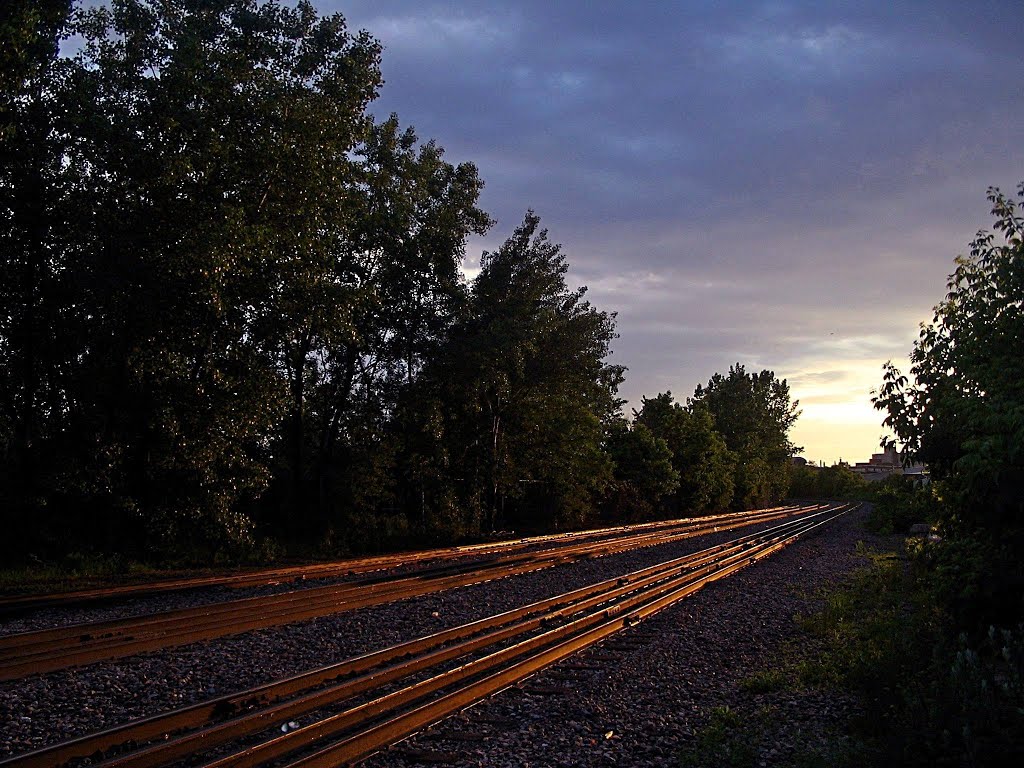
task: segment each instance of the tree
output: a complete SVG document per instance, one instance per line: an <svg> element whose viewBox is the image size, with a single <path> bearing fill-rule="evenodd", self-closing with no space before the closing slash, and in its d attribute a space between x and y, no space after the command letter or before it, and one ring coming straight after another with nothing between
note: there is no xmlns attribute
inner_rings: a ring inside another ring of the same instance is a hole
<svg viewBox="0 0 1024 768"><path fill-rule="evenodd" d="M875 407L885 413L884 424L892 430L906 460L926 462L933 478L942 483L955 515L970 529L1019 529L1024 521L1024 358L1021 354L1021 341L1024 337L1024 221L1018 212L1020 203L991 187L988 194L995 220L993 232L980 231L971 244L970 255L957 257L945 299L935 307L932 322L923 326L910 357L910 380L890 362L884 366L884 382L874 398ZM1018 187L1018 199L1024 198L1024 183Z"/></svg>
<svg viewBox="0 0 1024 768"><path fill-rule="evenodd" d="M621 406L615 395L623 369L606 363L614 333L614 316L601 312L583 299L585 289L570 290L564 281L568 266L559 245L550 242L536 215L528 211L523 223L497 251L483 254L481 271L472 284L466 316L451 329L449 342L430 374L441 399L452 406L446 425L449 449L445 463L462 487L467 506L478 516L470 527L493 528L507 522L506 505L515 504L515 521L533 526L576 525L590 515L596 496L611 479L611 464L601 448L603 426Z"/></svg>
<svg viewBox="0 0 1024 768"><path fill-rule="evenodd" d="M798 402L791 400L786 380L778 380L770 370L747 374L744 367L738 363L731 367L727 376L717 373L710 379L706 388L698 385L689 404L692 411L705 410L713 419L715 428L722 436L728 449L737 456L734 504L743 508L758 506L783 498L788 487L789 458L800 450L789 441L789 431L799 415Z"/></svg>
<svg viewBox="0 0 1024 768"><path fill-rule="evenodd" d="M846 499L852 499L864 495L868 488L868 482L845 464L836 464L830 467L792 466L790 474L790 483L788 495L797 498Z"/></svg>
<svg viewBox="0 0 1024 768"><path fill-rule="evenodd" d="M249 526L239 507L246 497L259 496L270 481L272 440L285 413L289 431L294 487L301 481L308 360L313 348L352 334L348 306L357 290L350 221L358 201L358 166L350 154L371 127L364 110L379 86L379 45L364 33L350 36L341 16L320 17L308 2L292 8L254 0L117 1L82 13L79 32L86 41L71 80L81 137L69 159L81 170L73 202L91 214L82 224L81 302L91 310L91 329L77 391L91 441L110 462L96 471L109 479L111 501L138 511L169 541L210 526L210 538L245 536Z"/></svg>
<svg viewBox="0 0 1024 768"><path fill-rule="evenodd" d="M454 166L444 160L444 150L434 141L419 145L415 130L401 129L395 115L372 129L366 145L358 150L364 162L367 191L364 214L358 219L360 251L364 267L364 299L354 309L356 333L351 342L336 348L345 362L339 388L336 375L328 377L330 395L321 402L326 408L322 423L331 425L317 449L321 466L344 470L332 453L342 424L343 408L352 405L337 394L357 392L380 404L389 416L388 442L395 451L396 471L393 488L399 506L423 513L424 483L429 481L423 474L425 444L414 445L411 440L420 409L432 406L421 398L427 390L414 387L425 362L438 355L452 325L466 309L468 294L459 270L468 234L484 234L493 222L476 204L483 184L471 162ZM357 374L354 391L351 374Z"/></svg>
<svg viewBox="0 0 1024 768"><path fill-rule="evenodd" d="M449 164L440 145L420 140L394 116L377 124L366 110L380 86L380 45L366 33L350 34L342 15L319 16L309 1L285 5L275 0L116 0L70 13L70 2L14 0L0 14L4 42L0 80L0 278L0 443L5 453L1 497L42 530L66 531L68 541L142 538L157 547L247 541L254 525L308 535L345 522L354 508L411 506L423 461L409 440L420 407L412 388L427 360L435 356L470 299L459 269L468 233L483 234L492 222L476 205L482 183L472 163ZM60 36L76 36L82 47L72 58L58 55Z"/></svg>
<svg viewBox="0 0 1024 768"><path fill-rule="evenodd" d="M57 246L66 228L61 209L61 188L66 171L62 161L67 144L54 103L66 70L59 57L59 41L68 28L71 0L13 0L0 8L0 241L0 453L0 503L9 540L16 546L33 539L41 521L36 517L51 468L45 460L63 407L60 391L60 373L56 368L61 346L51 341L49 329L77 314L62 301L62 255Z"/></svg>
<svg viewBox="0 0 1024 768"><path fill-rule="evenodd" d="M673 400L671 392L664 392L651 399L643 398L641 410L636 415L636 422L650 429L653 434L665 441L672 455L672 465L681 479L673 498L673 511L679 514L696 513L726 508L732 500L734 487L735 456L728 449L722 437L716 430L709 414L701 410L689 410Z"/></svg>
<svg viewBox="0 0 1024 768"><path fill-rule="evenodd" d="M631 425L623 419L611 422L605 442L605 448L614 465L613 474L614 480L608 492L609 516L613 519L627 519L643 520L653 518L660 509L663 498L678 489L680 476L672 464L673 455L666 442L652 433L643 423L635 422Z"/></svg>

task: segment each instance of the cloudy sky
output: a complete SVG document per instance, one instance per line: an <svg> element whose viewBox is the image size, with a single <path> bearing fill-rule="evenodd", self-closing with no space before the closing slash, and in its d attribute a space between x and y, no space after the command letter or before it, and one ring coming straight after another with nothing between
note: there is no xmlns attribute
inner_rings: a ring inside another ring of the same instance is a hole
<svg viewBox="0 0 1024 768"><path fill-rule="evenodd" d="M395 111L424 138L437 138L452 162L473 161L486 182L481 204L499 222L488 236L471 242L465 267L471 275L481 250L497 247L532 207L569 258L573 282L587 285L598 308L618 312L619 337L612 360L630 368L622 393L632 404L667 388L684 400L697 384L737 362L787 378L804 411L793 435L810 459L863 461L876 448L882 429L869 401L885 360L905 361L920 324L943 294L953 259L990 220L984 191L992 184L1011 192L1024 177L1024 23L1018 2L880 3L769 2L761 3L568 0L469 2L315 0L321 11L340 10L354 28L367 29L383 43L385 86L373 110L382 115Z"/></svg>

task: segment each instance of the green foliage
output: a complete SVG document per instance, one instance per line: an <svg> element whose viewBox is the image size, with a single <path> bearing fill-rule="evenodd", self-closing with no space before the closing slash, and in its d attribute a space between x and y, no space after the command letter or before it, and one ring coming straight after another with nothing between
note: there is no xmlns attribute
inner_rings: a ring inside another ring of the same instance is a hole
<svg viewBox="0 0 1024 768"><path fill-rule="evenodd" d="M873 502L867 523L868 529L881 534L907 533L912 525L918 523L936 523L941 516L942 504L937 494L939 485L933 483L923 486L919 480L908 476L894 475L883 480L870 488L870 498Z"/></svg>
<svg viewBox="0 0 1024 768"><path fill-rule="evenodd" d="M783 497L788 487L789 455L796 448L789 443L788 432L798 415L795 402L791 403L786 382L776 380L770 370L748 376L738 363L727 377L715 373L706 389L698 385L694 396L685 407L674 400L670 391L643 400L641 410L635 413L636 423L645 427L666 444L671 454L672 466L679 476L679 487L670 499L669 509L676 514L699 513L728 507L751 508L768 504Z"/></svg>
<svg viewBox="0 0 1024 768"><path fill-rule="evenodd" d="M908 590L921 588L908 580L905 561L896 555L882 554L869 554L873 565L859 573L853 586L826 594L822 608L816 613L799 621L804 629L827 643L827 651L803 663L799 670L799 677L804 684L834 686L846 682L866 690L873 701L892 692L889 688L894 675L899 674L898 666L906 659L926 650L919 625L913 625L916 631L910 631L903 608Z"/></svg>
<svg viewBox="0 0 1024 768"><path fill-rule="evenodd" d="M432 393L423 395L447 404L447 412L430 427L446 447L431 471L450 478L468 515L467 528L472 531L491 530L509 524L532 528L577 526L593 514L594 505L612 479L612 463L601 447L604 426L621 406L615 395L623 370L605 362L615 335L614 317L598 310L583 298L586 289L570 290L564 281L568 266L558 244L550 242L535 213L528 212L522 224L497 251L483 255L481 272L472 283L466 311L454 325L434 364L426 368L423 383Z"/></svg>
<svg viewBox="0 0 1024 768"><path fill-rule="evenodd" d="M870 485L865 479L851 470L847 465L838 464L828 467L819 467L794 465L790 467L790 482L788 496L795 498L839 499L863 499L870 495Z"/></svg>
<svg viewBox="0 0 1024 768"><path fill-rule="evenodd" d="M331 266L351 239L339 226L350 203L351 150L370 124L362 113L379 85L379 46L367 36L350 37L340 16L319 18L308 3L289 8L253 0L171 1L119 0L77 12L67 33L81 37L81 53L60 61L31 103L51 118L47 161L61 176L47 179L42 226L9 230L17 239L6 252L35 255L18 295L4 299L52 336L51 358L30 360L32 329L0 331L5 354L23 361L24 375L4 387L3 400L17 405L12 433L29 435L13 444L18 474L4 483L21 515L37 513L50 531L85 512L71 533L92 541L90 526L131 542L141 526L149 547L249 545L254 524L242 506L267 488L272 472L265 455L293 391L282 378L276 339L326 332L326 320L314 327L297 316L325 317L321 304L345 301L347 289ZM293 310L297 291L309 293L305 311ZM14 180L11 187L23 195L25 183Z"/></svg>
<svg viewBox="0 0 1024 768"><path fill-rule="evenodd" d="M614 466L614 481L608 493L609 518L616 519L644 520L653 518L659 508L662 498L674 492L679 486L679 473L673 468L672 461L673 454L664 439L654 435L648 427L638 421L630 425L624 420L615 420L610 425L605 442L605 449Z"/></svg>
<svg viewBox="0 0 1024 768"><path fill-rule="evenodd" d="M726 508L733 499L735 456L728 451L722 438L715 429L711 416L704 412L688 410L674 401L670 392L665 392L652 399L644 398L641 409L636 415L636 422L650 429L653 434L666 442L672 457L672 464L680 479L673 501L674 513L695 513Z"/></svg>
<svg viewBox="0 0 1024 768"><path fill-rule="evenodd" d="M715 429L721 434L726 446L736 457L735 483L733 507L750 508L770 504L784 497L788 489L790 457L801 450L789 441L789 431L799 415L798 401L791 401L787 380L778 380L770 370L747 374L744 367L736 363L725 377L717 372L704 387L698 385L689 404L691 411L706 411L713 419Z"/></svg>
<svg viewBox="0 0 1024 768"><path fill-rule="evenodd" d="M798 673L803 684L848 689L859 694L870 713L858 725L859 736L869 747L870 765L1013 765L1020 761L1024 721L1024 625L1013 629L990 628L976 635L951 634L952 618L942 607L949 601L941 594L965 575L943 572L950 562L965 563L963 553L948 550L948 543L921 544L910 562L896 555L870 555L872 562L850 586L828 594L821 612L801 621L807 630L826 642L824 651L799 666Z"/></svg>
<svg viewBox="0 0 1024 768"><path fill-rule="evenodd" d="M987 536L973 536L958 532L935 541L919 541L915 543L915 554L927 570L932 595L937 605L948 615L952 632L965 632L974 635L986 630L989 625L1014 626L1024 615L1024 592L1020 589L1024 580L1024 566L1019 559L1020 541L1013 538L996 541ZM940 525L940 532L947 529Z"/></svg>
<svg viewBox="0 0 1024 768"><path fill-rule="evenodd" d="M709 721L697 734L696 742L691 749L684 751L680 757L680 766L687 768L703 768L703 766L727 766L731 768L752 768L756 765L757 753L752 744L748 734L741 729L742 722L739 716L727 706L713 708L710 713Z"/></svg>
<svg viewBox="0 0 1024 768"><path fill-rule="evenodd" d="M1018 214L1018 203L990 188L995 233L978 232L968 257L957 257L945 299L935 307L932 322L923 326L911 355L910 379L889 363L874 402L903 447L904 458L927 462L934 484L922 489L903 481L879 487L872 522L877 529L898 531L919 520L936 523L938 538L910 540L915 565L894 588L890 611L900 618L883 624L892 643L880 651L882 668L893 673L887 692L871 691L879 717L882 755L905 764L966 765L1019 764L1024 758L1024 690L1020 684L1024 610L1024 453L1024 390L1019 340L1024 336L1024 222ZM880 621L875 608L850 621L856 627L875 627ZM849 638L853 647L878 645L871 636ZM870 677L866 672L847 676L864 689ZM877 603L878 589L864 589L869 601ZM846 666L856 674L857 663Z"/></svg>
<svg viewBox="0 0 1024 768"><path fill-rule="evenodd" d="M1020 526L1024 523L1024 358L1020 353L1020 341L1024 336L1024 224L1014 200L993 189L989 190L995 233L980 232L972 243L969 257L958 256L945 299L935 307L932 323L923 326L911 355L910 381L889 362L885 367L883 384L874 399L875 407L886 413L885 422L903 445L904 455L927 463L934 478L945 482L952 510L969 517L976 527ZM1024 184L1020 185L1017 196L1024 197Z"/></svg>
<svg viewBox="0 0 1024 768"><path fill-rule="evenodd" d="M285 4L272 0L121 0L71 11L70 2L14 2L0 16L3 74L0 78L0 269L0 423L0 504L22 552L84 546L147 553L253 551L259 532L290 542L324 534L327 547L376 546L413 531L453 530L451 489L432 489L433 509L423 504L436 442L413 443L413 424L436 415L438 403L419 402L409 393L426 360L435 355L469 300L459 269L467 234L486 232L492 221L476 204L482 184L472 163L451 165L436 142L423 143L394 116L377 124L366 110L380 86L380 45L366 33L350 34L342 15L319 16L310 3ZM76 35L81 49L71 58L58 56L59 39Z"/></svg>
<svg viewBox="0 0 1024 768"><path fill-rule="evenodd" d="M903 446L904 456L927 462L942 504L927 503L946 545L932 552L936 559L937 597L954 618L957 627L973 633L988 625L1013 625L1024 620L1024 394L1024 367L1019 344L1024 335L1024 224L1015 201L990 188L994 233L980 231L972 243L969 257L958 256L945 299L935 307L932 323L923 326L911 355L911 381L888 363L884 382L873 401ZM1024 196L1022 184L1017 197Z"/></svg>
<svg viewBox="0 0 1024 768"><path fill-rule="evenodd" d="M786 719L775 706L769 705L743 715L727 706L714 707L709 711L707 723L697 731L695 739L680 752L679 761L680 768L717 768L724 765L733 768L752 768L767 764L792 768L830 768L862 765L859 753L852 749L847 737L832 730L787 729Z"/></svg>
<svg viewBox="0 0 1024 768"><path fill-rule="evenodd" d="M763 370L759 373L747 374L744 367L738 363L731 367L727 376L717 373L710 379L706 387L698 385L691 402L694 406L706 408L715 418L716 427L723 436L731 450L742 451L751 447L774 450L782 453L791 454L800 450L789 441L788 432L799 416L798 402L791 401L787 381L776 379L773 371Z"/></svg>
<svg viewBox="0 0 1024 768"><path fill-rule="evenodd" d="M765 669L757 672L740 682L740 688L745 691L752 694L758 694L769 693L784 689L788 684L788 680L786 674L782 670L776 669Z"/></svg>

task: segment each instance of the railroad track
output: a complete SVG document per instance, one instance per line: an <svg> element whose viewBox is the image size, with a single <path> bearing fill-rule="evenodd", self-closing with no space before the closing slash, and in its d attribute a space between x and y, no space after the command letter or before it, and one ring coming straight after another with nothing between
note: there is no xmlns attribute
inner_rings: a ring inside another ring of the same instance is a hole
<svg viewBox="0 0 1024 768"><path fill-rule="evenodd" d="M327 578L335 578L386 570L402 566L527 550L534 547L572 545L577 542L602 540L644 531L715 522L750 514L741 512L702 517L617 526L434 549L348 559L328 562L211 576L197 576L91 589L40 594L0 596L0 616L12 616L46 608L78 607L191 590L218 587L237 589ZM809 505L791 505L758 512L792 509L807 509Z"/></svg>
<svg viewBox="0 0 1024 768"><path fill-rule="evenodd" d="M712 547L473 622L261 686L119 726L1 761L0 768L59 768L88 757L97 768L155 768L187 759L191 768L254 768L270 764L295 768L331 768L356 762L629 626L686 597L706 585L770 555L855 507L844 505L824 509ZM282 733L280 723L305 723Z"/></svg>
<svg viewBox="0 0 1024 768"><path fill-rule="evenodd" d="M665 528L644 529L615 538L581 542L532 551L503 553L483 560L449 563L401 576L373 576L345 583L293 590L273 595L241 599L114 620L77 624L51 629L17 633L0 637L0 681L57 670L309 619L552 567L557 565L657 545L805 513L820 506L788 507L719 516L705 521L681 523Z"/></svg>

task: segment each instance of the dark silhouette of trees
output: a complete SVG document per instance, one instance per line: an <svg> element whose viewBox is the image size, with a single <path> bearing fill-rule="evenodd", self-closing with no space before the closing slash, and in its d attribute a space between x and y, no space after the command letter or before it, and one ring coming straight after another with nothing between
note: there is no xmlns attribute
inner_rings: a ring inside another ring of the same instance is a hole
<svg viewBox="0 0 1024 768"><path fill-rule="evenodd" d="M604 362L615 334L613 316L598 310L583 298L585 289L571 290L564 281L568 266L559 245L552 243L531 211L509 239L496 252L483 254L480 273L472 283L467 312L451 331L450 340L430 374L441 400L447 404L448 468L458 479L458 497L473 519L472 527L494 528L511 523L535 527L548 520L561 527L578 524L589 518L598 496L611 478L611 465L601 447L603 425L621 408L615 394L624 369Z"/></svg>
<svg viewBox="0 0 1024 768"><path fill-rule="evenodd" d="M672 457L672 465L679 477L678 486L671 498L670 509L673 514L696 513L727 508L732 501L734 484L735 456L730 452L707 412L691 410L674 401L671 392L664 392L651 399L643 398L641 410L635 415L637 424L647 427L654 435L665 441Z"/></svg>
<svg viewBox="0 0 1024 768"><path fill-rule="evenodd" d="M320 17L308 2L291 7L255 0L116 0L108 6L70 11L70 3L13 3L4 14L0 191L3 197L2 438L6 458L2 497L26 531L63 532L64 544L143 541L150 547L249 542L256 523L277 531L322 532L339 509L338 488L382 459L365 457L364 445L378 446L381 424L398 417L398 403L466 300L458 269L467 234L486 232L491 220L475 206L482 185L472 164L450 165L435 142L422 143L394 117L377 125L365 110L380 86L380 45L365 33L350 34L341 15ZM58 39L74 34L83 46L73 58L58 57Z"/></svg>
<svg viewBox="0 0 1024 768"><path fill-rule="evenodd" d="M11 510L9 534L14 545L20 534L34 525L31 517L19 514L25 505L32 506L52 483L54 466L48 459L54 445L54 423L60 420L64 405L61 393L61 348L53 344L50 328L74 323L79 313L64 300L67 286L62 271L66 265L58 244L67 237L68 223L61 213L60 192L66 173L61 163L67 139L61 134L52 105L66 68L58 56L59 41L68 28L71 9L70 0L13 0L0 9L0 221L0 451L0 509Z"/></svg>
<svg viewBox="0 0 1024 768"><path fill-rule="evenodd" d="M798 450L789 441L789 431L798 416L797 403L791 400L785 380L779 381L770 370L748 375L742 365L736 364L726 377L716 373L705 387L699 385L685 406L675 401L670 391L643 400L641 409L635 413L635 424L645 428L668 448L678 481L676 488L663 499L664 514L685 515L734 507L744 509L772 503L784 497L788 489L790 457Z"/></svg>
<svg viewBox="0 0 1024 768"><path fill-rule="evenodd" d="M483 183L472 163L454 164L395 116L378 122L367 111L381 84L379 44L365 32L352 33L341 15L320 16L308 1L286 5L273 0L116 0L86 9L63 0L10 0L0 12L0 370L0 510L9 557L95 549L149 556L251 555L266 538L341 551L484 533L498 528L567 529L604 515L635 518L726 507L738 487L744 505L774 496L780 485L773 468L788 446L788 390L768 373L714 378L684 410L667 395L646 402L634 425L625 423L617 393L624 369L608 362L616 321L566 283L567 261L532 212L468 283L459 271L468 236L488 232L492 219L477 206ZM74 53L60 55L60 42L70 37Z"/></svg>
<svg viewBox="0 0 1024 768"><path fill-rule="evenodd" d="M728 449L736 456L734 507L749 508L763 505L782 498L787 492L790 457L801 450L789 441L789 430L799 416L798 402L791 399L787 382L776 378L770 370L747 374L744 367L738 363L730 368L728 375L716 373L705 387L698 385L689 406L694 411L704 410L711 415L716 429L722 436Z"/></svg>
<svg viewBox="0 0 1024 768"><path fill-rule="evenodd" d="M789 496L794 498L815 499L855 499L867 496L870 483L845 464L836 464L828 467L794 466L790 469Z"/></svg>
<svg viewBox="0 0 1024 768"><path fill-rule="evenodd" d="M607 515L614 520L643 520L652 519L661 512L664 499L674 493L679 486L680 474L672 465L673 454L665 440L655 436L651 429L636 420L631 425L623 419L611 423L605 442L606 450L614 466L613 481L608 490L606 502Z"/></svg>

